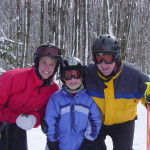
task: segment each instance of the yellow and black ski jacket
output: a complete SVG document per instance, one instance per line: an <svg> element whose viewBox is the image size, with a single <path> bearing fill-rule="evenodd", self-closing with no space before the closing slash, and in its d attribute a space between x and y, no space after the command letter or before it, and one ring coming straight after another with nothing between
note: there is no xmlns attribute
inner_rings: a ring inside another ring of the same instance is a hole
<svg viewBox="0 0 150 150"><path fill-rule="evenodd" d="M92 64L87 67L87 73L85 81L86 87L89 92L89 93L99 107L102 113L103 123L105 125L112 125L126 122L130 120L133 120L137 115L137 105L141 99L143 105L145 105L146 101L144 97L144 93L146 89L146 85L145 82L150 82L150 78L145 74L141 71L139 67L133 64L126 62L122 62L122 63L118 72L113 77L109 78L107 78L103 76L98 72L96 67L95 64Z"/></svg>

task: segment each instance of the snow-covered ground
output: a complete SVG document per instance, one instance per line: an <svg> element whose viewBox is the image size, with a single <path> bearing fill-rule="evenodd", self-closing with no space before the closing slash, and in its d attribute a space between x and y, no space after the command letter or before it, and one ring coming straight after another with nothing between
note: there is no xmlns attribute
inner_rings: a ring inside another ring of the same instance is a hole
<svg viewBox="0 0 150 150"><path fill-rule="evenodd" d="M146 150L146 110L144 106L140 104L138 106L138 120L136 122L135 132L134 141L134 150ZM42 132L39 126L38 128L30 130L27 132L28 138L28 144L29 150L45 150L46 137ZM106 141L108 150L112 150L112 143L110 138L108 136Z"/></svg>
<svg viewBox="0 0 150 150"><path fill-rule="evenodd" d="M0 75L6 71L4 69L0 67Z"/></svg>

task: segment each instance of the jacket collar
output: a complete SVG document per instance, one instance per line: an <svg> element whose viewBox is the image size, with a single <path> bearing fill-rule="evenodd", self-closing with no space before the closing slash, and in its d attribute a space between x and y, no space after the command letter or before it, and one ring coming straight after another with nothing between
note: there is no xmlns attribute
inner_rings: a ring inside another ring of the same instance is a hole
<svg viewBox="0 0 150 150"><path fill-rule="evenodd" d="M62 94L63 92L66 96L66 94L73 95L69 92L68 92L64 86L63 84L62 89ZM76 95L82 94L87 92L87 90L85 89L82 90L76 93Z"/></svg>
<svg viewBox="0 0 150 150"><path fill-rule="evenodd" d="M41 86L43 83L44 82L40 80L35 71L34 66L32 66L31 71L31 75L29 76L33 79L31 80L35 80L33 81L39 86Z"/></svg>

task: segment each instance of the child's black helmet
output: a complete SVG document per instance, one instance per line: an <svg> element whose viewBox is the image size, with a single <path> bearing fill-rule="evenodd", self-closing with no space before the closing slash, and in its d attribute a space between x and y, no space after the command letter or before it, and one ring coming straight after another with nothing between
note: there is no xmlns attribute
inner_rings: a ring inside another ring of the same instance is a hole
<svg viewBox="0 0 150 150"><path fill-rule="evenodd" d="M81 60L79 58L75 57L68 57L62 61L61 69L64 70L71 70L76 69L83 68L83 64Z"/></svg>
<svg viewBox="0 0 150 150"><path fill-rule="evenodd" d="M81 71L81 75L83 79L85 76L85 69L82 62L79 58L75 57L68 57L62 61L60 68L60 75L62 79L64 76L65 71L68 70L80 70Z"/></svg>

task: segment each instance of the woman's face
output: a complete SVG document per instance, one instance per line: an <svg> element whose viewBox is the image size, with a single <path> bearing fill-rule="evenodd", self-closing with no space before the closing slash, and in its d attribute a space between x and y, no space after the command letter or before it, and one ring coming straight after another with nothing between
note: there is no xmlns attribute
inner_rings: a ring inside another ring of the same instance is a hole
<svg viewBox="0 0 150 150"><path fill-rule="evenodd" d="M40 58L39 62L39 66L38 70L43 79L48 79L53 73L56 66L56 60L54 58L46 56L44 56Z"/></svg>

